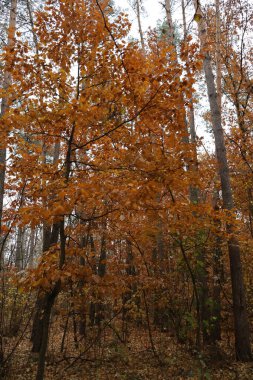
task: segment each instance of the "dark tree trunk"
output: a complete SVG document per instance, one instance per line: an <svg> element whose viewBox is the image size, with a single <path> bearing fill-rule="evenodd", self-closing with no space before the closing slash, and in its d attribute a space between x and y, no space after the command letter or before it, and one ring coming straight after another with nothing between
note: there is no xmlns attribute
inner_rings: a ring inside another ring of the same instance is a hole
<svg viewBox="0 0 253 380"><path fill-rule="evenodd" d="M51 291L45 294L43 302L44 307L42 316L41 321L41 329L39 357L36 380L43 380L44 376L45 358L47 348L49 332L49 327L52 307L53 307L55 300L60 291L61 285L60 279L54 286ZM59 267L61 270L65 260L65 249L66 237L64 231L64 220L61 220L58 224L60 235L60 250ZM56 239L57 234L53 235L52 233L53 238ZM53 229L52 231L56 230L53 225Z"/></svg>
<svg viewBox="0 0 253 380"><path fill-rule="evenodd" d="M41 344L42 340L43 330L42 322L43 312L45 308L46 302L45 294L44 293L40 291L37 297L36 303L35 306L35 313L33 321L32 332L31 336L32 346L32 352L37 353L40 351Z"/></svg>
<svg viewBox="0 0 253 380"><path fill-rule="evenodd" d="M81 336L85 336L86 334L86 306L84 302L84 297L82 297L80 310L79 311L79 320L78 327L79 333ZM90 239L89 232L86 237L85 235L81 240L81 248L86 248ZM83 279L79 281L80 294L83 295L84 280ZM80 264L81 266L85 266L85 260L83 256L81 256L80 259Z"/></svg>
<svg viewBox="0 0 253 380"><path fill-rule="evenodd" d="M106 247L106 242L105 233L103 233L101 241L101 246L99 262L98 269L98 276L102 278L103 277L105 276L106 272L106 260L107 256ZM104 318L105 306L101 301L102 300L98 300L95 307L95 322L98 326L102 322Z"/></svg>
<svg viewBox="0 0 253 380"><path fill-rule="evenodd" d="M46 353L49 333L49 329L50 319L52 307L57 296L59 292L59 283L55 286L54 290L45 296L44 303L45 306L43 312L43 316L41 320L41 323L42 333L40 337L40 344L39 359L37 371L36 380L43 380L44 378L45 357Z"/></svg>
<svg viewBox="0 0 253 380"><path fill-rule="evenodd" d="M32 352L37 353L40 351L42 341L43 331L42 321L47 301L47 296L44 292L40 290L37 297L35 308L35 312L33 320L32 332L31 336L32 346ZM49 246L56 244L58 240L59 229L60 227L59 223L53 225L52 232L50 230L50 236L48 227L46 236L47 238L46 240L44 235L43 247L46 251L51 247Z"/></svg>

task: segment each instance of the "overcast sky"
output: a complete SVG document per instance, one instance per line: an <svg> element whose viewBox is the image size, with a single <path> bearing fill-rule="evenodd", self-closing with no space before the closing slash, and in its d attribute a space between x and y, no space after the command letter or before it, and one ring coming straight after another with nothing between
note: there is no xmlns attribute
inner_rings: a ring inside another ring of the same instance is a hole
<svg viewBox="0 0 253 380"><path fill-rule="evenodd" d="M143 30L147 30L149 26L150 27L153 28L156 26L157 22L158 19L163 20L165 16L165 13L161 4L161 0L143 0L143 5L146 11L142 14L141 19ZM130 17L130 21L133 23L132 32L134 34L136 34L138 29L137 28L137 23L136 16L132 10L130 5L129 4L128 0L115 0L115 4L123 10L126 10Z"/></svg>
<svg viewBox="0 0 253 380"><path fill-rule="evenodd" d="M153 28L156 27L158 20L163 21L165 18L165 10L163 5L166 0L142 0L144 11L141 15L141 19L142 27L143 31L146 31L149 27ZM128 0L114 0L116 6L127 12L129 14L129 18L132 23L132 33L134 37L139 38L138 29L137 18ZM182 18L181 1L172 1L172 15L173 21L180 25L182 22ZM192 10L189 12L189 7L187 7L186 17L189 13L190 18L192 19L193 15ZM135 0L130 0L132 2Z"/></svg>

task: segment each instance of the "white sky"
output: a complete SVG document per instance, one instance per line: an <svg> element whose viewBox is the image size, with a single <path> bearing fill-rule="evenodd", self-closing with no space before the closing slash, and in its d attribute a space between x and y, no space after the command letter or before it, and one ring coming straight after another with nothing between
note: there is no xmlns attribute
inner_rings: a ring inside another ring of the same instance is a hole
<svg viewBox="0 0 253 380"><path fill-rule="evenodd" d="M157 26L157 20L164 21L165 19L165 10L164 6L165 0L142 0L142 4L144 11L141 15L141 23L144 33L149 27L153 28ZM139 38L137 19L136 15L133 10L129 2L134 2L134 0L114 0L116 7L120 8L122 11L126 11L129 15L129 18L132 24L132 28L131 33L135 38ZM173 22L177 22L177 25L182 25L182 16L181 1L171 1L172 7L172 14ZM194 12L191 6L187 6L186 18L188 19L187 22L192 22Z"/></svg>
<svg viewBox="0 0 253 380"><path fill-rule="evenodd" d="M165 13L161 4L162 0L143 0L143 5L146 11L142 14L141 18L142 26L144 31L148 29L148 27L154 28L157 24L157 20L159 19L163 20L165 16ZM130 20L133 24L132 30L133 34L136 34L137 28L137 22L136 17L132 10L130 5L129 4L128 0L115 0L115 4L123 10L128 12Z"/></svg>

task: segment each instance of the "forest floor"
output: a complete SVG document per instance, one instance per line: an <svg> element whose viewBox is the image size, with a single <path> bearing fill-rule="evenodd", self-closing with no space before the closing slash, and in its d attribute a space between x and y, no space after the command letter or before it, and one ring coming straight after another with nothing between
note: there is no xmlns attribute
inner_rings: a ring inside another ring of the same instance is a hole
<svg viewBox="0 0 253 380"><path fill-rule="evenodd" d="M200 355L189 346L177 344L174 338L165 333L153 333L151 339L147 332L138 329L132 331L127 344L123 344L113 333L103 333L87 338L76 347L73 341L73 334L69 334L66 338L63 352L59 354L63 335L53 332L51 334L46 363L45 380L115 380L178 380L182 379L203 380L216 379L222 380L230 379L253 380L253 363L238 363L233 360L233 347L225 343L214 349L213 352L207 351ZM17 345L17 347L4 376L4 380L34 380L36 376L37 358L31 351L31 345L27 336L17 344L16 338L8 338L5 343L8 350Z"/></svg>

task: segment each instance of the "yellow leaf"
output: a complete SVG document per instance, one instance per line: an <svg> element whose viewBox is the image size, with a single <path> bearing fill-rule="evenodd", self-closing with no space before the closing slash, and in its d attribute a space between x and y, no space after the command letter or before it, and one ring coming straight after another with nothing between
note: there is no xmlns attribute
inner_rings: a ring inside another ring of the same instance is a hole
<svg viewBox="0 0 253 380"><path fill-rule="evenodd" d="M199 22L201 21L202 17L202 15L197 13L194 15L194 21Z"/></svg>

